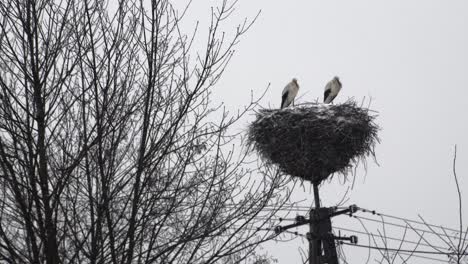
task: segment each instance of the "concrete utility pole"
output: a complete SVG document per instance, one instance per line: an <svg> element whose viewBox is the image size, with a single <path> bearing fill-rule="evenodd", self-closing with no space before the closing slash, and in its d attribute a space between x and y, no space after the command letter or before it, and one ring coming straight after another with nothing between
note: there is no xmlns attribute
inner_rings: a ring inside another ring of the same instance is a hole
<svg viewBox="0 0 468 264"><path fill-rule="evenodd" d="M322 208L320 205L320 199L319 195L318 184L314 182L313 186L315 205L315 209L310 210L310 231L308 235L309 243L309 264L320 264L324 263L333 264L339 264L335 243L335 238L332 233L331 218L335 210L328 208ZM323 247L324 255L322 255L322 243Z"/></svg>
<svg viewBox="0 0 468 264"><path fill-rule="evenodd" d="M309 241L309 264L319 264L319 257L321 254L321 249L320 240L318 239L319 227L317 221L314 221L316 217L315 211L317 213L320 208L320 200L319 196L318 183L314 183L313 186L315 206L315 210L311 210L310 213L310 232L308 237Z"/></svg>
<svg viewBox="0 0 468 264"><path fill-rule="evenodd" d="M335 240L346 240L356 244L357 240L357 236L344 237L334 236L332 232L331 218L338 215L347 214L351 215L357 211L358 207L355 205L351 205L346 209L338 211L336 207L329 208L320 206L320 201L319 197L318 184L314 184L314 190L315 208L311 210L309 219L307 219L303 216L296 216L296 223L288 225L275 227L275 233L279 234L288 229L297 227L302 225L309 224L310 230L307 234L307 238L309 242L309 264L339 264L338 257L336 249ZM322 252L322 247L323 249L323 255Z"/></svg>
<svg viewBox="0 0 468 264"><path fill-rule="evenodd" d="M335 237L332 232L331 220L331 216L335 213L333 208L319 208L317 209L312 209L310 219L311 231L308 236L310 245L311 251L309 251L309 264L320 264L324 263L333 264L339 264L338 257L336 250L335 241L337 239L346 239L348 238ZM322 253L322 247L323 249L323 256Z"/></svg>
<svg viewBox="0 0 468 264"><path fill-rule="evenodd" d="M309 264L339 264L338 256L336 249L335 240L348 240L352 243L357 243L357 236L345 237L335 237L332 232L331 217L343 214L351 214L357 211L358 207L354 205L351 206L347 209L341 211L337 211L336 208L331 208L321 207L319 194L318 183L314 183L313 185L315 205L315 209L311 209L309 220L310 231L307 235L309 242ZM322 256L322 248L324 253Z"/></svg>

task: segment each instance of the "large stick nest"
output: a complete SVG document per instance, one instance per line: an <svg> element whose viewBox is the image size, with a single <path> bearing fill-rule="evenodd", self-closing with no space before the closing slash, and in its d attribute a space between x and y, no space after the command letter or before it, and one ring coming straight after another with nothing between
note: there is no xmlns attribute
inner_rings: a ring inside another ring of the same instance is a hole
<svg viewBox="0 0 468 264"><path fill-rule="evenodd" d="M371 115L370 110L359 107L353 100L342 104L332 105L327 105L319 103L312 103L284 109L263 109L258 112L256 120L250 125L248 142L253 145L262 158L269 163L276 164L285 173L314 183L318 183L336 172L346 175L350 168L361 160L370 155L375 158L374 149L375 144L379 141L377 133L379 129L374 122L376 115Z"/></svg>

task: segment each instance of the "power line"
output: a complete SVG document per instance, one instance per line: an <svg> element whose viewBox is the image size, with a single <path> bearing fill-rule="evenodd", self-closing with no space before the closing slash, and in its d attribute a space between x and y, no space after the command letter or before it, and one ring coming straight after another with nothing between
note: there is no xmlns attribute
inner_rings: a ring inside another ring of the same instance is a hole
<svg viewBox="0 0 468 264"><path fill-rule="evenodd" d="M443 229L455 232L460 233L460 230L440 225L431 224L424 221L424 222L411 219L392 215L383 213L368 209L359 207L359 210L366 213L371 213L371 214L380 216L394 219L417 224L429 226ZM289 209L297 209L300 211L305 211L309 212L312 208L309 206L304 206L292 204L289 204L279 210L283 211ZM340 206L342 207L334 207L337 209L346 209L350 207L344 207ZM461 231L462 234L466 233L466 231ZM271 206L271 208L274 208L274 206ZM269 209L265 207L268 211Z"/></svg>
<svg viewBox="0 0 468 264"><path fill-rule="evenodd" d="M440 259L432 257L425 256L420 254L442 255L449 256L447 257L453 256L457 256L457 252L446 252L448 253L431 251L409 250L391 248L387 248L372 246L368 246L362 245L343 242L338 243L341 245L346 245L358 247L363 248L373 249L376 250L391 251L395 252L401 255L404 255L424 259L437 261L445 263L448 261L446 260ZM284 232L305 238L307 238L305 235L298 232L286 231L282 231ZM344 228L335 227L333 228L340 229L346 229ZM351 231L356 232L358 231L353 230L349 230ZM363 232L357 232L359 233L365 233ZM464 254L464 256L468 255L468 254Z"/></svg>
<svg viewBox="0 0 468 264"><path fill-rule="evenodd" d="M371 213L371 214L407 222L423 225L439 228L455 232L460 233L460 230L440 225L431 224L426 222L419 221L402 217L395 216L378 212L377 211L359 207L359 210L365 213ZM293 203L291 204L285 204L280 208L273 206L267 206L263 207L265 211L287 211L292 210L310 212L311 208L310 206L306 206L298 205ZM346 209L350 207L333 207L339 209ZM229 206L238 206L235 204L226 204ZM463 234L467 233L462 231L461 233Z"/></svg>
<svg viewBox="0 0 468 264"><path fill-rule="evenodd" d="M397 238L386 236L383 238L387 239L400 242L402 241L409 244L419 245L429 247L445 250L448 248L427 244L429 243L419 242ZM381 220L377 220L364 217L360 217L356 216L355 218L359 218L370 221L378 222L378 223L391 225L404 228L412 229L423 232L441 235L441 234L428 230L417 229L410 226L405 226L392 223L382 222ZM284 221L296 221L296 218L285 218L274 216L269 217L254 217L255 219L262 220L267 220L273 222L278 221L278 224ZM334 226L334 228L342 230L366 235L377 236L381 236L373 233L360 231L346 228L338 227Z"/></svg>
<svg viewBox="0 0 468 264"><path fill-rule="evenodd" d="M353 218L361 219L365 220L379 223L385 225L389 225L402 228L415 230L423 232L441 236L446 237L457 239L460 237L451 236L446 234L439 233L429 230L412 227L407 225L403 225L395 223L389 222L383 222L382 220L378 220L364 217L352 215Z"/></svg>
<svg viewBox="0 0 468 264"><path fill-rule="evenodd" d="M378 212L377 211L359 207L359 210L365 213L370 213L374 215L390 218L402 221L407 222L423 225L449 230L455 232L460 233L460 230L452 228L439 225L430 224L428 223L402 217L395 216ZM250 209L254 208L261 209L266 212L279 211L292 211L292 210L305 212L309 213L312 208L311 206L298 205L297 203L287 203L279 206L270 205L254 207L250 207ZM238 207L242 204L238 203L227 203L223 206L232 207ZM338 206L340 207L332 207L338 209L346 209L350 207ZM434 233L436 234L443 235L440 233ZM467 232L462 232L463 235ZM283 220L287 220L284 217ZM447 236L444 233L443 236Z"/></svg>
<svg viewBox="0 0 468 264"><path fill-rule="evenodd" d="M358 208L363 212L368 213L372 213L372 214L389 218L400 220L405 222L409 222L433 227L444 229L459 233L461 232L462 234L467 233L462 231L447 227L446 227L439 225L430 224L426 222L423 222L419 221L391 215L387 214L380 213L375 211L376 210L371 210L362 208Z"/></svg>
<svg viewBox="0 0 468 264"><path fill-rule="evenodd" d="M438 261L440 262L447 263L447 260L440 259L426 256L422 255L418 255L420 254L412 252L411 253L399 251L398 254L403 255L420 258L423 259ZM339 244L363 248L374 249L380 249L378 248L372 247L355 244L347 243L343 242Z"/></svg>
<svg viewBox="0 0 468 264"><path fill-rule="evenodd" d="M291 221L296 221L296 218L279 217L274 215L270 216L266 216L260 215L261 216L247 217L245 218L252 218L258 220L262 220L274 222Z"/></svg>
<svg viewBox="0 0 468 264"><path fill-rule="evenodd" d="M441 236L443 237L447 237L457 239L459 239L459 237L453 236L446 234L436 232L432 230L413 227L409 225L404 225L396 223L383 221L360 216L352 215L350 216L356 218L357 218L382 224L394 226L402 228L412 229L414 230ZM274 221L276 220L280 222L283 221L294 221L297 219L293 218L287 218L279 217L272 215L274 216L257 217L253 217L260 220L267 220ZM381 215L377 213L374 215L378 215L380 216ZM394 217L392 218L399 219L398 217ZM432 226L436 226L434 225L429 225ZM414 222L416 221L411 221Z"/></svg>
<svg viewBox="0 0 468 264"><path fill-rule="evenodd" d="M301 206L285 205L280 207L272 206L266 206L260 207L262 206L254 207L249 207L252 208L262 209L262 211L289 211L293 210L298 211L303 211L308 212L310 211L310 207ZM238 207L238 205L236 204L225 204L225 206L232 207Z"/></svg>
<svg viewBox="0 0 468 264"><path fill-rule="evenodd" d="M429 230L421 229L390 222L384 222L381 220L379 220L363 217L353 215L354 218L375 222L380 224L384 224L398 227L407 229L414 230L441 236L449 237L457 239L458 237L448 235L435 232ZM411 244L424 246L433 248L438 249L447 250L447 248L442 247L428 244L423 242L418 242L402 239L391 237L385 236L385 240L386 239L397 241L402 241ZM378 235L368 232L359 231L340 227L333 227L341 230L363 234L367 235L378 236ZM279 217L273 216L269 219L258 217L253 218L259 219L263 219L268 220L273 222L275 221L279 221L279 223L284 220L294 221L296 219L287 219ZM290 233L295 233L294 231Z"/></svg>
<svg viewBox="0 0 468 264"><path fill-rule="evenodd" d="M359 220L361 219L378 223L383 225L387 225L412 230L419 235L416 231L420 231L426 233L451 238L458 239L458 237L449 235L447 234L446 230L454 231L461 235L465 232L450 228L431 224L401 217L394 216L387 214L379 213L374 210L359 208L360 211L366 213L371 213L382 218L381 220L358 216L354 215L355 211L351 211L349 215ZM444 260L428 257L423 255L438 255L450 257L457 256L468 256L468 253L453 252L455 251L449 252L450 249L431 245L425 240L426 243L417 242L393 237L387 237L386 234L383 238L416 245L415 249L408 250L408 249L380 247L376 244L375 246L367 246L351 244L352 243L341 242L341 244L364 248L395 252L399 254L445 262ZM255 216L256 219L264 219L268 221L275 221L276 218L280 222L284 220L289 220L293 221L296 219L278 217L274 215L274 213L287 210L289 212L294 210L299 211L308 211L312 208L295 205L280 205L279 207L273 206L256 207L261 211L268 212L272 212L272 216ZM340 230L354 232L369 235L376 236L375 234L368 232L363 232L345 228L335 227ZM433 248L438 251L419 250L415 250L419 245ZM399 224L395 222L388 222L383 219L388 218L403 221L406 225ZM305 236L297 232L282 231L297 236L305 237ZM421 225L428 229L417 228L410 225L410 223ZM445 234L440 233L431 228L432 227L441 228ZM229 206L237 206L233 204L228 205ZM332 207L336 210L339 207ZM351 207L344 207L351 209ZM272 229L268 229L270 232Z"/></svg>
<svg viewBox="0 0 468 264"><path fill-rule="evenodd" d="M453 256L457 256L457 252L441 252L431 251L411 250L391 248L387 248L374 246L370 246L355 244L344 242L340 242L339 245L344 245L357 247L371 249L375 250L390 251L403 255L424 259L437 261L445 263L448 261L446 260L440 259L432 257L424 256L424 254L433 255L443 255L449 257ZM302 234L298 232L288 231L287 230L282 232L291 234L305 238L307 238L306 235ZM366 234L365 232L361 232L354 230L343 228L337 227L333 228L349 231ZM460 256L467 256L468 254L460 254Z"/></svg>
<svg viewBox="0 0 468 264"><path fill-rule="evenodd" d="M441 249L444 250L448 250L447 248L435 246L428 244L424 243L420 243L413 241L395 238L386 236L385 239L387 239L401 242L402 241L411 244L419 245L424 246ZM333 226L334 229L337 229L345 231L357 233L366 235L370 235L377 236L377 235L372 233L368 233L361 231L354 230L341 227ZM306 237L305 235L298 232L285 230L284 232L296 235L297 236ZM439 252L435 252L435 251L432 253L436 253L445 255L445 253ZM425 252L433 252L431 251L422 251ZM458 255L455 253L453 253L453 255ZM468 255L468 254L464 254L464 255ZM421 253L423 252L418 252Z"/></svg>
<svg viewBox="0 0 468 264"><path fill-rule="evenodd" d="M306 238L306 235L302 234L298 232L291 231L285 230L286 231L282 231L284 232L298 236L305 238Z"/></svg>
<svg viewBox="0 0 468 264"><path fill-rule="evenodd" d="M386 236L383 238L400 242L404 242L410 244L425 246L429 247L436 248L444 250L448 250L448 249L443 247L435 246L425 243L421 243L414 241L396 238ZM337 229L345 231L357 233L366 235L377 236L381 236L373 233L368 233L366 232L349 229L335 226L332 227L335 229Z"/></svg>
<svg viewBox="0 0 468 264"><path fill-rule="evenodd" d="M363 245L355 244L344 242L340 242L340 244L342 244L354 246L358 247L374 249L379 250L397 252L397 253L401 252L405 253L422 254L436 255L455 256L468 256L468 253L462 254L463 253L451 252L444 252L430 251L412 250L400 249L384 247L371 246L367 245Z"/></svg>
<svg viewBox="0 0 468 264"><path fill-rule="evenodd" d="M413 254L401 252L397 253L401 255L406 255L406 256L419 258L423 259L430 260L438 261L443 263L447 263L447 260L444 260L436 258L424 256L423 255Z"/></svg>

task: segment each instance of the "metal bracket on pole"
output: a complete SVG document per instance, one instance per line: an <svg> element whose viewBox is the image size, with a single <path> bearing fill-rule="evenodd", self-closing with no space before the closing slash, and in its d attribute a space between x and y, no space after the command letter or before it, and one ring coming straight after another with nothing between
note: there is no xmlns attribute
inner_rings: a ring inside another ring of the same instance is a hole
<svg viewBox="0 0 468 264"><path fill-rule="evenodd" d="M351 215L357 212L359 208L357 205L351 205L346 209L338 211L333 212L335 213L330 214L330 217L333 217L338 215L347 214Z"/></svg>
<svg viewBox="0 0 468 264"><path fill-rule="evenodd" d="M348 214L351 215L357 212L359 208L355 205L351 205L347 209L339 210L335 207L328 208L322 207L311 209L309 219L308 219L303 216L296 216L295 223L283 226L275 226L274 231L277 235L288 229L308 224L310 225L310 232L307 233L307 238L309 242L309 249L310 253L309 258L309 264L339 264L337 254L335 240L345 240L356 245L358 239L355 235L348 237L334 236L332 232L331 218L340 215ZM323 256L322 253L322 248L323 250Z"/></svg>
<svg viewBox="0 0 468 264"><path fill-rule="evenodd" d="M335 235L334 240L347 241L348 241L353 244L357 244L358 242L358 237L354 235L347 237L336 236Z"/></svg>

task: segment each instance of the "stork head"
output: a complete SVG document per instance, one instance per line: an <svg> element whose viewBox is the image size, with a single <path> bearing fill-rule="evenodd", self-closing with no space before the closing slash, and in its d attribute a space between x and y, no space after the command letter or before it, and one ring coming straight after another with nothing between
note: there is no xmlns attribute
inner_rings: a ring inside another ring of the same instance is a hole
<svg viewBox="0 0 468 264"><path fill-rule="evenodd" d="M332 79L339 84L341 87L341 83L338 76L336 76Z"/></svg>
<svg viewBox="0 0 468 264"><path fill-rule="evenodd" d="M298 82L296 78L293 78L292 81L295 85L299 87Z"/></svg>

